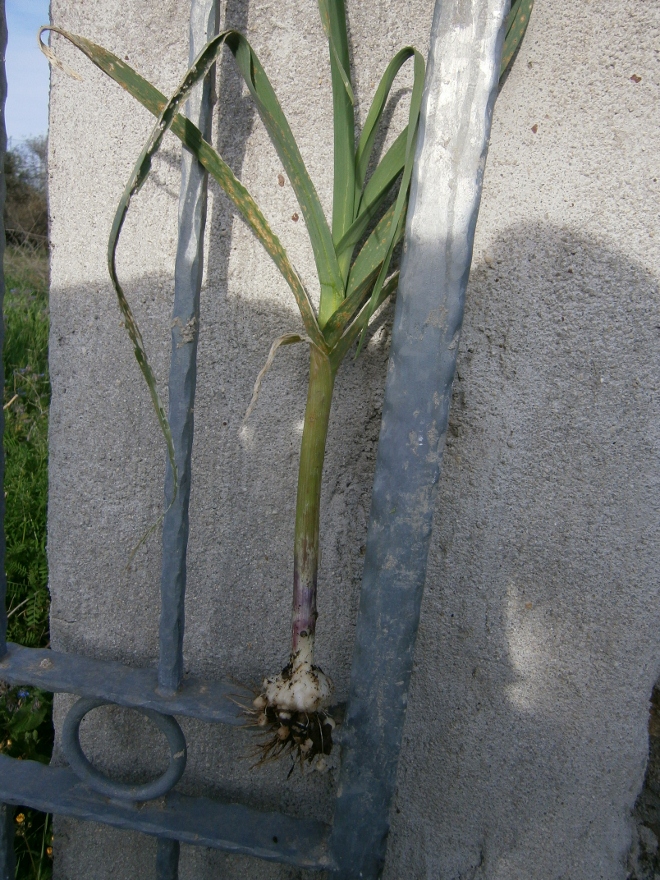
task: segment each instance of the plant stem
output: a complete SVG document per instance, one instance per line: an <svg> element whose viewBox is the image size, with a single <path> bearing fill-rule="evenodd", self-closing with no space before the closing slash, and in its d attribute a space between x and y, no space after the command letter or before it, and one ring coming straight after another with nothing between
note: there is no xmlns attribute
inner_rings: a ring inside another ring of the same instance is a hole
<svg viewBox="0 0 660 880"><path fill-rule="evenodd" d="M296 510L294 549L294 585L292 627L292 662L295 667L303 662L313 663L315 630L317 614L316 607L317 579L319 551L319 529L322 474L334 382L335 372L327 356L312 344L310 348L310 374L300 457Z"/></svg>

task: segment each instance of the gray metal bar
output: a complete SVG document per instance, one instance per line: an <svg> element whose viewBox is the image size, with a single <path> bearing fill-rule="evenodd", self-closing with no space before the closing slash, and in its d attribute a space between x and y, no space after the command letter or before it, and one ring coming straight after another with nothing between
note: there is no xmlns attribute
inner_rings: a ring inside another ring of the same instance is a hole
<svg viewBox="0 0 660 880"><path fill-rule="evenodd" d="M231 682L206 680L189 677L185 678L178 692L170 698L157 692L158 679L156 669L138 669L111 661L101 661L79 655L55 652L49 649L32 649L8 643L8 652L0 662L0 678L14 685L29 684L51 692L73 693L84 697L97 697L122 706L151 709L166 715L183 715L209 722L216 722L239 726L245 724L245 717L236 701L249 706L253 697L252 693Z"/></svg>
<svg viewBox="0 0 660 880"><path fill-rule="evenodd" d="M136 805L131 805L108 799L88 789L69 768L50 767L31 761L19 761L0 754L0 801L28 806L41 811L73 816L80 819L104 823L122 829L131 829L150 835L218 849L231 853L250 855L266 860L304 868L332 870L333 864L327 853L328 826L318 821L293 818L282 814L260 812L241 805L185 796L174 792L161 799Z"/></svg>
<svg viewBox="0 0 660 880"><path fill-rule="evenodd" d="M4 173L4 164L7 142L5 119L5 106L7 91L5 60L7 41L7 27L4 0L0 0L0 160L3 171L0 175L0 315L2 311L5 289L4 272L3 268L5 244L4 211L6 188ZM6 652L7 615L6 606L6 577L4 561L6 545L4 527L5 504L3 487L4 483L4 453L2 442L4 431L4 410L0 409L0 659ZM4 373L2 356L4 341L4 321L0 321L0 389L4 389Z"/></svg>
<svg viewBox="0 0 660 880"><path fill-rule="evenodd" d="M182 653L185 611L186 555L189 526L189 506L194 418L193 412L196 380L196 361L199 320L199 304L203 270L203 246L207 200L207 174L191 154L184 150L182 160L182 177L179 207L179 235L175 269L175 293L172 328L172 350L169 383L169 420L174 442L179 483L177 497L171 505L174 487L172 470L168 460L165 482L165 501L167 512L164 519L161 588L159 687L165 693L176 692L183 675ZM190 26L190 57L191 63L205 43L217 32L219 24L219 0L192 0ZM211 94L215 76L214 69L192 92L186 106L186 114L210 141L212 119Z"/></svg>
<svg viewBox="0 0 660 880"><path fill-rule="evenodd" d="M0 880L14 880L16 864L14 846L14 808L8 804L0 803Z"/></svg>
<svg viewBox="0 0 660 880"><path fill-rule="evenodd" d="M156 875L158 880L178 880L178 869L180 850L180 841L160 838L157 844Z"/></svg>
<svg viewBox="0 0 660 880"><path fill-rule="evenodd" d="M406 234L406 244L397 298L370 519L346 723L342 735L342 762L331 849L339 867L337 878L378 878L383 866L423 588L436 491L447 426L449 407L493 107L496 95L508 0L437 0Z"/></svg>

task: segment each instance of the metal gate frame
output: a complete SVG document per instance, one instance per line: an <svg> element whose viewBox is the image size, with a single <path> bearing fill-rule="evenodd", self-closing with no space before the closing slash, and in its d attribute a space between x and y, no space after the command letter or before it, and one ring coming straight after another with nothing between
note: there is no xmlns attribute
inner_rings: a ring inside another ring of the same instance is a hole
<svg viewBox="0 0 660 880"><path fill-rule="evenodd" d="M158 838L156 873L159 880L177 879L180 843L199 845L310 869L325 870L338 880L374 880L382 873L426 569L436 490L448 421L451 392L501 54L508 0L436 0L430 52L383 410L346 718L339 732L341 767L333 824L258 811L239 804L182 795L172 789L185 770L186 744L175 714L215 723L242 725L240 709L226 697L236 692L235 683L182 677L182 652L197 342L180 346L180 329L199 316L207 185L206 173L186 151L183 156L169 394L170 419L181 487L164 520L159 666L157 672L45 649L30 649L6 642L5 574L0 564L0 680L79 696L62 727L62 743L71 767L53 767L0 755L0 880L14 880L13 809L14 804L142 832ZM107 703L143 711L165 734L170 745L170 765L161 778L140 787L113 782L94 768L81 751L77 733L84 714ZM191 58L218 29L219 0L191 0ZM208 137L211 118L211 80L193 92L186 113ZM7 33L3 0L0 16L0 156L6 151L4 58ZM451 101L438 102L441 83L456 83ZM168 464L164 493L172 493L172 474ZM0 259L4 251L4 229L0 229ZM0 558L4 559L4 537L0 539Z"/></svg>

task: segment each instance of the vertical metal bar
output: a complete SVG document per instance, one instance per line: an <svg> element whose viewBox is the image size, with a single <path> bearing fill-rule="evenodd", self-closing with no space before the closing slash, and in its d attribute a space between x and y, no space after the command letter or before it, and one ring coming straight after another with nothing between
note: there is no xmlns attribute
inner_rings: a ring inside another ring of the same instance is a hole
<svg viewBox="0 0 660 880"><path fill-rule="evenodd" d="M5 231L4 226L4 208L6 192L4 165L7 142L5 119L5 106L7 91L7 85L5 65L5 58L7 43L7 26L4 0L0 0L0 162L2 162L2 172L0 176L0 315L2 311L5 290L4 271ZM6 577L4 561L6 548L4 526L5 503L2 488L4 484L4 450L2 444L4 429L4 410L0 409L0 659L6 654L7 615L6 606ZM4 389L4 373L2 356L4 341L4 321L0 319L0 389Z"/></svg>
<svg viewBox="0 0 660 880"><path fill-rule="evenodd" d="M157 846L156 875L158 880L178 880L178 869L180 850L180 843L176 840L158 838Z"/></svg>
<svg viewBox="0 0 660 880"><path fill-rule="evenodd" d="M438 479L448 420L449 407L493 107L496 95L508 0L438 0L435 9L429 62L407 226L405 251L398 291L369 528L347 714L342 741L342 762L331 844L332 853L339 866L337 878L376 878L382 872L420 610Z"/></svg>
<svg viewBox="0 0 660 880"><path fill-rule="evenodd" d="M0 880L14 880L16 863L15 862L14 839L14 807L0 802Z"/></svg>
<svg viewBox="0 0 660 880"><path fill-rule="evenodd" d="M193 412L196 381L196 363L200 292L203 270L203 246L207 199L207 174L191 154L184 150L182 161L182 178L179 206L179 233L175 272L175 296L172 327L172 350L169 383L169 420L174 442L179 481L177 497L170 507L174 487L172 471L168 461L165 482L165 501L167 512L164 519L161 588L159 688L163 693L174 693L179 686L183 671L182 651L185 613L186 557L189 526L189 506L194 419ZM219 24L219 0L192 0L190 24L190 57L191 63L205 43L217 32ZM186 113L206 137L210 137L212 118L211 97L215 74L214 68L205 80L194 89L186 106Z"/></svg>

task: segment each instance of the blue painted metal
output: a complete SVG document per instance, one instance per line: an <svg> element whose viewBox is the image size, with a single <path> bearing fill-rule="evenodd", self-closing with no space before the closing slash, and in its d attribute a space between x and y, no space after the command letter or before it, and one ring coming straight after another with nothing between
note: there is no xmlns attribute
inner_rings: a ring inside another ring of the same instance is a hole
<svg viewBox="0 0 660 880"><path fill-rule="evenodd" d="M0 880L14 880L16 863L15 864L14 841L14 810L12 806L4 803L0 803Z"/></svg>
<svg viewBox="0 0 660 880"><path fill-rule="evenodd" d="M178 869L180 850L180 843L176 840L166 839L160 838L157 844L156 873L157 880L178 880Z"/></svg>
<svg viewBox="0 0 660 880"><path fill-rule="evenodd" d="M292 818L279 813L260 812L242 805L225 803L205 798L188 797L174 792L159 800L137 805L108 799L90 790L70 769L50 767L31 761L16 761L0 754L0 800L12 804L25 804L37 809L108 824L121 829L133 829L152 836L174 839L184 843L215 848L231 853L247 855L304 868L331 870L334 866L327 852L329 825L316 821Z"/></svg>
<svg viewBox="0 0 660 880"><path fill-rule="evenodd" d="M508 0L455 0L436 4L406 233L406 242L397 297L363 575L347 713L342 740L342 760L331 847L339 867L338 878L378 878L383 866L421 604L438 479L448 422L449 409L493 106L496 96Z"/></svg>
<svg viewBox="0 0 660 880"><path fill-rule="evenodd" d="M196 364L200 293L203 271L203 246L207 200L207 173L191 155L184 151L182 159L182 178L179 207L179 234L175 270L175 292L172 327L172 349L169 382L169 421L174 444L179 483L177 495L172 504L174 488L172 469L168 460L165 481L165 503L167 510L163 523L161 593L159 688L165 694L174 694L179 687L183 674L182 652L185 614L186 558L189 524L189 506L196 378ZM191 8L190 39L190 57L191 63L205 44L219 31L219 0L193 0ZM186 114L210 141L212 118L211 93L215 77L214 67L203 82L194 89L186 105Z"/></svg>
<svg viewBox="0 0 660 880"><path fill-rule="evenodd" d="M155 669L138 669L111 661L99 661L91 658L44 649L31 649L8 643L8 652L0 662L0 678L14 685L29 684L51 692L74 693L81 696L101 698L105 701L128 707L141 707L169 715L180 715L198 718L203 721L241 726L246 722L239 704L248 705L254 695L235 683L186 677L176 695L168 699L157 692L157 673Z"/></svg>
<svg viewBox="0 0 660 880"><path fill-rule="evenodd" d="M85 716L94 709L109 704L103 699L81 698L70 708L63 725L61 735L61 746L71 768L81 780L93 790L106 796L133 801L145 801L161 797L172 789L180 779L185 769L187 758L187 748L183 733L174 717L161 714L152 710L140 708L135 710L147 717L166 737L170 751L170 760L167 768L161 776L151 782L143 784L122 783L111 779L94 767L85 755L80 744L79 732L80 724Z"/></svg>

